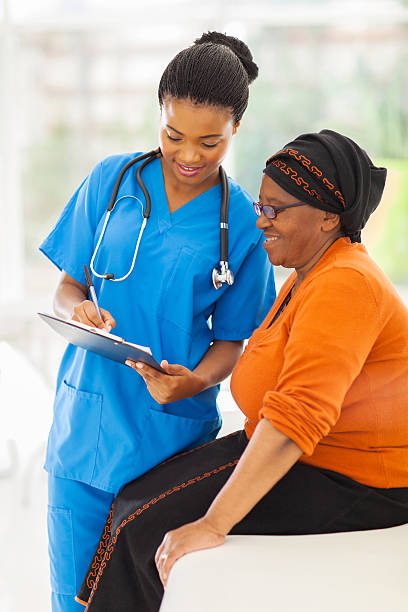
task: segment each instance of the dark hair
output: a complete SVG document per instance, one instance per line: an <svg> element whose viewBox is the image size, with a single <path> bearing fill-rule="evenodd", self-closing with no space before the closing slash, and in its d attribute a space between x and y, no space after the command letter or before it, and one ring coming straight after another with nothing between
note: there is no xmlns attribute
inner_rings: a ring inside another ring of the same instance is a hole
<svg viewBox="0 0 408 612"><path fill-rule="evenodd" d="M166 96L182 99L189 99L196 103L231 108L233 113L234 123L240 121L248 104L249 90L248 85L258 76L258 67L253 61L252 55L247 45L237 38L217 32L209 32L203 34L199 39L195 40L193 45L179 52L167 66L161 78L158 91L159 102L161 107Z"/></svg>

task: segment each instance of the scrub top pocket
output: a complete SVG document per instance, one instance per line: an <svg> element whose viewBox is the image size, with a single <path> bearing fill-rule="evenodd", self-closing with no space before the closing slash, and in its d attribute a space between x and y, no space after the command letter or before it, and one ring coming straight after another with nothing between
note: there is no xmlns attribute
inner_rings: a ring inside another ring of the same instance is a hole
<svg viewBox="0 0 408 612"><path fill-rule="evenodd" d="M45 469L54 475L73 479L90 484L94 471L100 431L103 396L98 393L89 392L77 389L69 384L64 379L57 393L54 409L54 420L49 436Z"/></svg>
<svg viewBox="0 0 408 612"><path fill-rule="evenodd" d="M150 407L144 425L144 437L137 458L138 463L144 466L146 471L163 461L180 452L200 445L215 439L221 425L221 421L219 417L209 420L194 419L169 413Z"/></svg>

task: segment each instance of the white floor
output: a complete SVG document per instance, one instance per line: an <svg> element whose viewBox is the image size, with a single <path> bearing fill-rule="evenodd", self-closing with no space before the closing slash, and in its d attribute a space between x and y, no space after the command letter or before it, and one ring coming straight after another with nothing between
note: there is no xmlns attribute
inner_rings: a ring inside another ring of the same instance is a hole
<svg viewBox="0 0 408 612"><path fill-rule="evenodd" d="M0 563L0 612L46 612L50 611L49 600L47 547L45 514L46 510L46 475L41 469L43 448L30 462L11 477L0 480L0 496L2 501L0 516L1 525L2 551Z"/></svg>
<svg viewBox="0 0 408 612"><path fill-rule="evenodd" d="M0 342L0 405L2 424L0 432L0 534L2 545L2 553L0 557L0 612L7 612L48 612L49 608L46 524L46 475L42 468L46 437L51 417L53 394L27 360L4 342Z"/></svg>

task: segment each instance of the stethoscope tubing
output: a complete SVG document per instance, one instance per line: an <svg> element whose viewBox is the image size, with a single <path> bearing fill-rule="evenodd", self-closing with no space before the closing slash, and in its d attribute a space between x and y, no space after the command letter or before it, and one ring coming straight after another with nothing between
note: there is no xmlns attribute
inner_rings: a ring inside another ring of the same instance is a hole
<svg viewBox="0 0 408 612"><path fill-rule="evenodd" d="M230 188L228 178L224 169L220 166L219 172L221 183L222 192L220 216L220 262L228 263L228 221L229 199Z"/></svg>
<svg viewBox="0 0 408 612"><path fill-rule="evenodd" d="M161 154L160 149L156 149L132 159L122 168L116 180L115 184L107 210L107 211L111 211L116 204L116 200L122 179L127 170L134 165L134 164L143 160L147 160L143 165L142 163L143 168ZM139 186L141 187L146 199L146 211L149 207L149 211L148 217L150 214L151 205L150 202L150 197L148 193L140 176L140 166L136 172L136 176ZM147 202L149 202L149 206L147 206Z"/></svg>

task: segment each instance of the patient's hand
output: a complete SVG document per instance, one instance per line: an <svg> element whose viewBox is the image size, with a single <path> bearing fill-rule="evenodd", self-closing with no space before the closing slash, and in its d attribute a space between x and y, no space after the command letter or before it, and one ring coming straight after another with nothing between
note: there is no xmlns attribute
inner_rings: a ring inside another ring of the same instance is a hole
<svg viewBox="0 0 408 612"><path fill-rule="evenodd" d="M195 395L200 392L205 388L205 384L202 378L187 368L177 364L169 364L164 359L160 364L167 374L164 374L153 368L143 363L127 360L126 364L136 370L142 376L151 395L160 404L164 404L174 402Z"/></svg>
<svg viewBox="0 0 408 612"><path fill-rule="evenodd" d="M225 535L216 531L205 517L191 523L186 524L179 528L166 533L161 544L158 548L155 557L156 566L161 580L164 587L166 586L170 570L178 559L184 555L199 550L217 547L223 544L225 540Z"/></svg>

